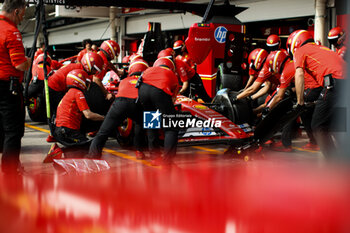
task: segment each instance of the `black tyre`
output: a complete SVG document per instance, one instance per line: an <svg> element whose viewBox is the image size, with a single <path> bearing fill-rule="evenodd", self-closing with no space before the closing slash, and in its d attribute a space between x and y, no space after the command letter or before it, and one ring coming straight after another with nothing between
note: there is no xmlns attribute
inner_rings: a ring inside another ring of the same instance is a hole
<svg viewBox="0 0 350 233"><path fill-rule="evenodd" d="M40 94L36 97L32 97L34 98L29 99L29 104L27 107L28 114L31 120L35 122L47 122L45 102L44 98L42 94Z"/></svg>
<svg viewBox="0 0 350 233"><path fill-rule="evenodd" d="M238 92L234 91L230 91L228 95L231 101L234 112L235 117L233 122L237 124L241 124L246 123L252 124L254 119L254 116L251 105L252 105L250 100L246 98L241 99L234 102L232 102L233 97L236 97L238 94Z"/></svg>
<svg viewBox="0 0 350 233"><path fill-rule="evenodd" d="M134 123L131 119L127 118L123 123L122 125L118 127L118 129L116 133L116 138L119 144L122 148L129 148L133 146L134 127Z"/></svg>
<svg viewBox="0 0 350 233"><path fill-rule="evenodd" d="M226 73L224 71L224 65L222 62L218 67L216 78L216 92L224 88L227 88L233 91L238 91L242 89L243 84L243 80L241 76L242 75Z"/></svg>
<svg viewBox="0 0 350 233"><path fill-rule="evenodd" d="M232 121L233 123L238 124L248 123L250 124L252 123L254 119L254 115L252 110L250 101L248 99L244 99L236 101L233 101L234 97L238 95L239 92L235 91L231 91L228 89L223 89L218 92L218 93L214 98L213 103L221 107L215 107L214 110L217 111Z"/></svg>
<svg viewBox="0 0 350 233"><path fill-rule="evenodd" d="M85 97L88 105L91 111L102 115L106 115L109 109L112 102L105 99L104 93L103 93L101 89L96 83L92 82L88 90L84 92ZM84 117L83 116L82 125L82 129L87 132L92 132L98 130L102 123L101 121L94 121L88 120Z"/></svg>

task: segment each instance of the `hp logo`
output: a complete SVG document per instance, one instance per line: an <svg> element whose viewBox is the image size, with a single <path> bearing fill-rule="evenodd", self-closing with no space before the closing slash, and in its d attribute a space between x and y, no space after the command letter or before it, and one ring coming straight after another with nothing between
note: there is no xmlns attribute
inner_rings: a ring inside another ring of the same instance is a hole
<svg viewBox="0 0 350 233"><path fill-rule="evenodd" d="M218 26L220 27L217 27L214 33L215 40L220 43L225 43L226 39L226 35L228 30L224 27L222 26Z"/></svg>

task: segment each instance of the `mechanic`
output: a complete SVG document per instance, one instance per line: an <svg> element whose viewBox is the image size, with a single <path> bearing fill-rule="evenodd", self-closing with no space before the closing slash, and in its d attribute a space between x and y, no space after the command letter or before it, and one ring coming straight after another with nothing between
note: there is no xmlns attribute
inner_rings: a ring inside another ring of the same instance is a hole
<svg viewBox="0 0 350 233"><path fill-rule="evenodd" d="M92 141L89 152L89 157L94 158L100 158L101 156L102 150L108 138L113 132L117 132L117 128L122 124L124 120L128 118L132 119L135 123L134 143L136 151L135 152L136 159L144 159L145 155L142 151L142 142L144 134L142 127L143 122L142 118L143 114L142 106L139 102L135 103L138 96L138 90L135 86L139 77L141 76L142 72L146 70L149 67L145 60L137 60L130 64L128 71L129 76L120 82L117 95L102 124L97 134Z"/></svg>
<svg viewBox="0 0 350 233"><path fill-rule="evenodd" d="M252 100L256 100L260 97L262 97L270 91L270 93L273 93L279 83L279 78L280 76L277 72L276 76L272 75L268 67L267 63L262 62L260 68L259 74L254 74L255 80L252 85L251 83L254 79L250 75L250 77L244 91L237 95L236 99L241 99L249 96ZM278 35L272 34L267 38L266 43L269 52L279 50L289 55L285 49L281 49L281 41ZM251 54L249 54L253 56L251 61L255 62L254 55L256 56L258 51L254 53L254 49ZM268 54L263 53L265 60ZM257 105L265 106L258 103ZM250 73L254 73L250 70L249 71ZM250 61L250 65L252 64ZM258 76L256 79L256 75Z"/></svg>
<svg viewBox="0 0 350 233"><path fill-rule="evenodd" d="M63 67L58 70L48 79L49 93L50 103L51 117L55 115L58 105L61 100L65 94L67 90L66 80L67 74L71 71L75 69L82 69L90 75L94 75L98 72L101 72L103 65L103 60L97 53L89 52L82 57L81 63L71 63ZM54 138L50 134L47 139L48 142L53 142Z"/></svg>
<svg viewBox="0 0 350 233"><path fill-rule="evenodd" d="M31 64L31 59L26 57L21 34L16 26L23 20L26 8L26 2L23 0L5 0L0 15L0 93L0 118L3 140L1 140L2 151L1 168L4 173L14 173L21 172L22 167L20 161L21 140L24 134L24 125L25 113L22 90L22 84L24 71L28 70Z"/></svg>
<svg viewBox="0 0 350 233"><path fill-rule="evenodd" d="M344 43L346 38L346 34L344 30L340 27L335 27L330 30L328 34L328 40L330 44L334 46L338 55L345 59L346 49L346 47Z"/></svg>
<svg viewBox="0 0 350 233"><path fill-rule="evenodd" d="M336 144L333 140L332 136L332 132L335 121L333 120L336 116L336 104L340 88L344 83L345 71L345 61L336 53L328 48L327 47L315 44L311 35L307 30L297 30L290 35L287 41L287 49L294 56L295 70L295 83L297 99L297 109L302 110L304 106L304 84L306 79L314 78L323 88L317 100L312 118L311 126L318 145L324 155L329 158L336 152ZM305 73L308 73L312 76L306 76Z"/></svg>
<svg viewBox="0 0 350 233"><path fill-rule="evenodd" d="M171 115L176 113L174 104L179 88L178 78L175 73L175 66L172 60L165 57L161 57L156 60L153 67L149 68L143 73L142 78L138 83L139 89L139 99L145 111L155 111L159 110L161 114ZM151 165L171 165L173 157L176 155L176 149L178 137L178 130L174 128L164 128L164 155L162 158L158 149L157 151L158 130L150 129L147 132L151 161Z"/></svg>
<svg viewBox="0 0 350 233"><path fill-rule="evenodd" d="M265 100L266 96L269 92L273 93L276 88L279 84L279 80L280 76L277 72L274 76L271 72L270 73L267 63L264 63L263 67L259 73L257 79L253 82L254 83L242 92L237 95L233 100L234 101L248 97L251 101L255 101L253 102L254 107L260 106L262 104L257 100L261 99L261 98Z"/></svg>
<svg viewBox="0 0 350 233"><path fill-rule="evenodd" d="M294 62L284 52L280 51L275 51L270 53L266 61L269 67L273 74L277 72L281 74L280 83L277 89L277 92L272 99L268 105L263 111L265 115L270 112L270 109L272 109L283 99L285 95L291 96L292 92L291 83L294 82L294 77L295 71ZM285 152L289 152L292 151L292 137L295 132L295 120L285 126L282 131L282 142L274 143L272 146L274 150ZM301 119L310 142L302 147L303 149L312 150L318 150L319 148L313 135L311 128L311 120L314 108L310 106L305 112L301 114ZM322 89L322 88L313 78L305 79L305 86L304 97L306 102L312 102L316 101ZM307 73L304 75L308 75Z"/></svg>
<svg viewBox="0 0 350 233"><path fill-rule="evenodd" d="M34 61L32 67L32 79L29 85L28 90L28 98L37 97L38 94L42 94L43 93L44 85L44 79L45 79L43 66L44 60L44 55L42 52ZM47 73L50 74L51 70L51 58L47 55L46 61L46 65Z"/></svg>
<svg viewBox="0 0 350 233"><path fill-rule="evenodd" d="M106 40L101 44L100 49L98 53L101 57L103 60L103 67L100 73L94 75L93 77L93 81L97 84L99 85L107 100L111 100L114 98L113 94L109 93L104 86L102 82L103 79L105 75L109 70L113 70L120 78L123 74L123 70L121 68L120 70L115 68L111 61L118 57L120 52L120 48L118 43L112 40Z"/></svg>
<svg viewBox="0 0 350 233"><path fill-rule="evenodd" d="M84 39L82 42L83 50L82 50L78 53L76 61L79 62L80 62L84 55L89 52L95 52L97 51L92 50L92 43L91 39Z"/></svg>
<svg viewBox="0 0 350 233"><path fill-rule="evenodd" d="M196 95L205 102L211 102L211 98L210 98L205 89L201 78L196 71L196 65L193 61L188 54L185 44L182 40L174 41L173 49L175 52L176 57L175 59L176 69L179 74L181 78L182 83L182 87L179 92L181 94L185 96ZM192 83L193 89L190 88ZM181 75L182 72L186 75Z"/></svg>
<svg viewBox="0 0 350 233"><path fill-rule="evenodd" d="M104 116L91 111L87 103L83 92L89 87L91 81L88 74L82 69L74 69L67 74L66 80L66 84L68 91L64 96L57 109L56 125L55 132L55 138L66 147L62 149L55 143L52 145L43 163L51 162L55 159L62 158L63 154L67 157L68 152L74 151L75 155L74 157L79 157L83 156L87 153L90 144L89 140L81 129L82 116L84 115L87 119L95 121L104 121Z"/></svg>
<svg viewBox="0 0 350 233"><path fill-rule="evenodd" d="M45 43L43 42L41 43L40 44L40 48L38 48L34 55L34 60L32 61L34 61L33 65L36 64L35 62L39 55L44 54L45 47ZM56 70L57 70L63 66L63 64L55 60L50 57L51 69ZM49 57L49 54L46 55Z"/></svg>
<svg viewBox="0 0 350 233"><path fill-rule="evenodd" d="M280 50L281 46L281 40L279 36L275 34L271 34L267 39L266 42L267 50L270 52Z"/></svg>
<svg viewBox="0 0 350 233"><path fill-rule="evenodd" d="M123 75L119 78L122 79L123 79L127 77L128 75L128 69L130 62L130 55L126 55L128 56L124 56L122 59L122 63Z"/></svg>
<svg viewBox="0 0 350 233"><path fill-rule="evenodd" d="M28 90L28 98L37 97L38 94L42 94L44 89L44 80L45 78L43 66L44 60L44 55L42 52L34 61L32 67L32 79L29 85ZM55 72L53 71L62 67L62 64L54 60L53 61L49 55L48 55L46 59L47 68L47 75L50 76Z"/></svg>
<svg viewBox="0 0 350 233"><path fill-rule="evenodd" d="M265 50L260 48L256 48L258 49L255 49L250 53L248 58L249 70L249 78L247 83L243 90L247 89L254 81L258 76L259 72L262 68L268 55L268 52Z"/></svg>

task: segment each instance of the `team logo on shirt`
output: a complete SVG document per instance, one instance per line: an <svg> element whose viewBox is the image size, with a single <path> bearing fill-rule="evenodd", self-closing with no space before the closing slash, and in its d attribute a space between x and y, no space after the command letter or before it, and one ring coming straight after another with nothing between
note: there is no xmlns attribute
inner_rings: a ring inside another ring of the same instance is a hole
<svg viewBox="0 0 350 233"><path fill-rule="evenodd" d="M161 127L161 114L158 109L157 111L145 111L143 114L143 128L146 129L160 129Z"/></svg>

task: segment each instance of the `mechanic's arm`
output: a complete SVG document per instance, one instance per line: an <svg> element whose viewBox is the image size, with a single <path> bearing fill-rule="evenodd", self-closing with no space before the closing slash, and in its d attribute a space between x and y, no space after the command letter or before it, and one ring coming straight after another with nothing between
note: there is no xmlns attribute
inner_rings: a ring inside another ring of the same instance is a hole
<svg viewBox="0 0 350 233"><path fill-rule="evenodd" d="M101 115L93 112L89 109L85 109L87 110L83 110L83 113L85 117L89 120L98 121L102 121L104 120L104 116Z"/></svg>
<svg viewBox="0 0 350 233"><path fill-rule="evenodd" d="M32 62L32 59L27 57L26 56L27 60L19 65L18 64L15 68L20 71L24 71L28 70Z"/></svg>
<svg viewBox="0 0 350 233"><path fill-rule="evenodd" d="M297 102L299 105L303 105L304 103L304 97L303 99L304 91L304 70L302 68L298 67L295 72L295 86L297 98Z"/></svg>
<svg viewBox="0 0 350 233"><path fill-rule="evenodd" d="M119 69L115 67L115 65L111 62L109 61L108 67L112 70L120 77L123 75L124 75L124 71L123 69Z"/></svg>
<svg viewBox="0 0 350 233"><path fill-rule="evenodd" d="M95 76L93 76L93 82L95 82L101 89L103 93L106 97L107 100L109 100L113 98L113 95L107 91L102 82L102 80Z"/></svg>
<svg viewBox="0 0 350 233"><path fill-rule="evenodd" d="M251 85L254 81L255 80L255 76L254 75L250 75L247 83L243 90L247 89L250 85L251 87Z"/></svg>
<svg viewBox="0 0 350 233"><path fill-rule="evenodd" d="M286 88L280 88L277 93L273 98L270 103L268 107L271 109L273 109L283 98L286 91Z"/></svg>
<svg viewBox="0 0 350 233"><path fill-rule="evenodd" d="M270 91L271 86L271 82L267 81L265 81L265 83L264 87L259 90L258 92L253 95L252 94L252 98L253 100L258 98L262 96L267 93L268 93L269 89Z"/></svg>
<svg viewBox="0 0 350 233"><path fill-rule="evenodd" d="M186 81L184 81L181 89L179 92L179 94L181 94L188 88L189 84L188 80Z"/></svg>
<svg viewBox="0 0 350 233"><path fill-rule="evenodd" d="M257 92L262 83L258 82L255 81L253 84L241 93L238 95L237 96L237 100L240 99L244 98L248 96L250 96L256 92L256 90Z"/></svg>

